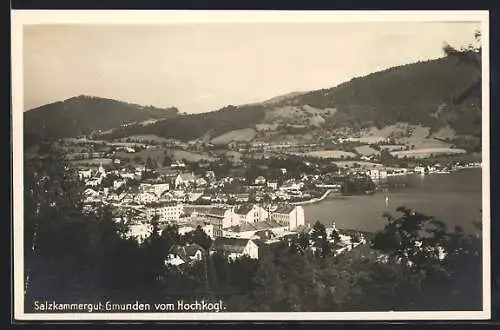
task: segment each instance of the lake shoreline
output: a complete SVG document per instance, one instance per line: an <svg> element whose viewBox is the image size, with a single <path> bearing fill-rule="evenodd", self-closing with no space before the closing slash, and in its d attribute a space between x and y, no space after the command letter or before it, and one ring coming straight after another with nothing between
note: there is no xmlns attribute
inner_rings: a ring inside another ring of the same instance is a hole
<svg viewBox="0 0 500 330"><path fill-rule="evenodd" d="M339 227L358 231L377 232L385 227L386 221L382 216L385 211L395 215L397 206L405 206L416 211L433 216L447 223L449 228L459 225L474 230L471 226L471 221L481 216L480 210L482 206L482 173L480 168L475 167L476 171L459 170L446 175L439 173L432 173L436 175L408 175L409 187L395 190L389 194L389 200L385 200L386 193L377 193L370 195L357 195L328 197L313 203L304 204L305 218L306 225L319 221L325 224L329 224L335 221Z"/></svg>
<svg viewBox="0 0 500 330"><path fill-rule="evenodd" d="M414 173L401 175L394 175L390 177L424 177L435 176L440 175L438 176L449 175L461 171L474 169L478 169L481 167L463 167L457 169L453 172L442 173L438 172L433 172L423 175L418 174ZM319 198L314 198L304 201L296 202L290 204L294 205L303 205L318 204L324 201L330 194L334 192L333 190L329 190ZM343 194L334 196L330 196L329 200L334 199L338 200L343 199L350 197L358 197L370 195L374 195L382 191L377 189L371 194L359 194L345 195Z"/></svg>

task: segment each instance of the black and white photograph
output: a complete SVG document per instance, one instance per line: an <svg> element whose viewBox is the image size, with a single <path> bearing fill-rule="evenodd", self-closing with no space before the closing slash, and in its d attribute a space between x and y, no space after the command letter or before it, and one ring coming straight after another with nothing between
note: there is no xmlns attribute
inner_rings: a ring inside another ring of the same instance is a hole
<svg viewBox="0 0 500 330"><path fill-rule="evenodd" d="M330 320L489 319L490 312L489 87L488 11L383 12L189 11L14 11L12 12L14 248L14 318L20 320Z"/></svg>

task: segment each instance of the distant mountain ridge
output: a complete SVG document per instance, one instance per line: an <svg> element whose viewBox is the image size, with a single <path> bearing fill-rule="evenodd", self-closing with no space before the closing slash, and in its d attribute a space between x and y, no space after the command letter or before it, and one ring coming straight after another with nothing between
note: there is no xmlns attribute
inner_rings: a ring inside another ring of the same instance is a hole
<svg viewBox="0 0 500 330"><path fill-rule="evenodd" d="M150 134L187 141L209 134L214 137L233 131L265 125L279 127L302 124L311 127L320 127L326 130L333 130L344 127L360 128L374 126L380 128L402 122L430 127L433 132L449 125L459 134L481 136L481 99L475 95L460 104L455 104L454 99L463 93L477 79L478 73L474 68L457 64L453 58L445 57L439 59L409 64L388 69L350 80L335 87L302 93L290 94L259 103L239 106L228 106L216 111L163 120L146 127L135 126L119 129L104 137L109 139L139 134Z"/></svg>
<svg viewBox="0 0 500 330"><path fill-rule="evenodd" d="M135 123L153 119L164 119L174 117L178 115L178 109L174 107L163 109L150 106L144 106L110 99L84 95L80 95L63 101L49 104L24 112L24 130L25 134L36 136L51 137L72 137L92 132L98 130L107 130L119 127L125 124Z"/></svg>
<svg viewBox="0 0 500 330"><path fill-rule="evenodd" d="M308 93L309 92L297 91L296 92L292 92L282 95L276 96L265 101L261 102L261 104L268 105L277 104L285 101L292 98Z"/></svg>
<svg viewBox="0 0 500 330"><path fill-rule="evenodd" d="M339 111L328 121L327 125L336 126L341 126L346 124L363 126L374 125L380 128L398 122L406 122L425 125L434 128L443 126L448 123L457 131L464 134L478 134L480 128L481 102L480 95L471 95L464 103L456 104L455 100L475 83L480 73L476 68L464 65L459 65L453 58L445 57L440 59L414 63L396 67L373 73L363 77L357 77L332 88L313 91L286 99L276 105L307 105L322 109L334 107ZM475 121L475 127L469 124Z"/></svg>
<svg viewBox="0 0 500 330"><path fill-rule="evenodd" d="M102 107L101 119L107 122L89 126L107 129L116 124L113 131L102 135L103 139L123 138L128 136L153 134L161 137L178 139L184 141L213 138L238 130L253 129L257 131L264 129L280 132L305 132L309 129L318 129L331 131L345 127L357 128L374 127L381 128L402 122L430 127L432 132L444 127L451 127L459 134L481 136L481 97L474 94L458 105L454 100L476 81L479 74L475 68L464 65L458 65L451 57L444 57L439 59L409 64L388 69L352 79L335 87L307 92L294 92L272 98L263 102L237 106L229 105L218 110L209 112L178 116L175 108L164 117L164 110L152 109L146 114L133 110L130 122L134 122L157 116L160 120L149 125L133 124L126 127L118 127L125 121L123 108L131 108L121 104L122 111L111 111L111 119L107 119L102 115L106 110ZM60 121L71 124L75 119L71 112L55 111L62 118L54 118ZM35 127L48 121L41 117ZM76 118L81 118L84 106L80 106L81 110ZM67 133L84 131L71 128ZM138 110L139 106L133 105L134 110ZM34 111L42 116L43 112ZM93 116L98 114L94 111Z"/></svg>

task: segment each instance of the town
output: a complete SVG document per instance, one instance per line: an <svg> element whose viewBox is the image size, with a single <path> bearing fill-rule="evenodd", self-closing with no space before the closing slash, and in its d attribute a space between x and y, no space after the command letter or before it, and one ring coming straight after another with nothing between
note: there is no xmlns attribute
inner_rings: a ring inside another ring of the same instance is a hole
<svg viewBox="0 0 500 330"><path fill-rule="evenodd" d="M389 178L413 174L426 175L435 173L444 174L463 168L481 166L476 162L429 162L429 159L414 160L412 166L384 166L377 157L342 160L352 166L340 166L328 159L298 157L287 152L297 147L285 144L250 145L232 144L228 146L229 150L236 148L243 155L247 152L254 157L234 160L211 158L189 161L185 159L175 159L175 150L180 150L186 154L210 150L212 146L189 144L161 144L154 141L132 142L111 142L84 138L59 140L66 154L66 158L76 167L78 177L85 187L83 193L85 210L92 213L98 206L106 205L111 208L114 221L127 227L126 237L133 238L142 243L152 234L154 221L158 221L160 230L171 224L175 224L181 236L200 228L213 240L212 249L220 249L230 260L245 256L259 259L259 249L263 246L286 240L303 232L312 232L311 221L305 218L303 204L319 202L324 198L346 194L369 194L388 187ZM190 260L186 255L196 259L201 253L196 247L176 247L166 262L174 264L182 264ZM337 236L337 253L348 250L365 242L365 238L343 233ZM163 161L148 156L144 159L135 155L154 155L155 150L163 151ZM334 222L327 229L329 233L336 231ZM260 158L254 159L257 153L262 152ZM262 163L267 163L268 167L263 170ZM234 168L244 170L234 172Z"/></svg>

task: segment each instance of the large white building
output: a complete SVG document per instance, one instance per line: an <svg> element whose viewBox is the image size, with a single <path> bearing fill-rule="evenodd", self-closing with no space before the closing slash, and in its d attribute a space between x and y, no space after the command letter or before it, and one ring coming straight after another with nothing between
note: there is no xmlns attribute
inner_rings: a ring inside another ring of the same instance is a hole
<svg viewBox="0 0 500 330"><path fill-rule="evenodd" d="M209 219L214 225L214 236L222 236L222 231L223 229L238 225L240 222L240 217L234 213L233 209L229 208L210 208L205 211L201 212L203 216Z"/></svg>
<svg viewBox="0 0 500 330"><path fill-rule="evenodd" d="M387 178L387 172L386 170L378 169L369 169L366 174L373 180L382 180Z"/></svg>
<svg viewBox="0 0 500 330"><path fill-rule="evenodd" d="M154 203L158 201L158 198L154 193L150 192L142 192L138 194L137 194L134 199L137 203L142 204L149 204Z"/></svg>
<svg viewBox="0 0 500 330"><path fill-rule="evenodd" d="M113 183L113 189L116 190L125 185L126 184L126 180L122 179L117 179L119 180L114 180Z"/></svg>
<svg viewBox="0 0 500 330"><path fill-rule="evenodd" d="M125 234L125 237L129 238L133 238L137 240L140 243L144 242L152 233L153 231L153 227L149 224L133 224L128 226L128 230Z"/></svg>
<svg viewBox="0 0 500 330"><path fill-rule="evenodd" d="M80 170L78 171L78 175L80 180L85 179L91 178L92 174L92 170L90 169L86 169L88 170Z"/></svg>
<svg viewBox="0 0 500 330"><path fill-rule="evenodd" d="M230 260L235 260L246 256L253 259L259 259L260 255L260 251L261 245L258 240L254 240L241 238L225 238L219 237L214 240L210 253L221 252Z"/></svg>
<svg viewBox="0 0 500 330"><path fill-rule="evenodd" d="M154 194L158 197L160 197L164 192L169 191L170 187L169 183L141 183L140 185L140 189L145 192L150 192Z"/></svg>
<svg viewBox="0 0 500 330"><path fill-rule="evenodd" d="M181 187L185 187L190 186L194 184L196 180L196 178L193 173L182 173L178 174L174 181L174 182L176 189Z"/></svg>
<svg viewBox="0 0 500 330"><path fill-rule="evenodd" d="M234 212L240 219L241 223L242 222L254 223L268 220L268 213L262 206L255 204L243 204L235 209Z"/></svg>
<svg viewBox="0 0 500 330"><path fill-rule="evenodd" d="M270 218L280 224L287 225L289 230L295 230L297 227L305 225L305 219L304 210L302 206L285 205L279 205L271 209L270 210Z"/></svg>
<svg viewBox="0 0 500 330"><path fill-rule="evenodd" d="M176 202L160 202L149 205L146 209L146 215L149 221L155 216L158 216L158 220L161 222L174 221L178 221L180 217L183 212L183 205Z"/></svg>

